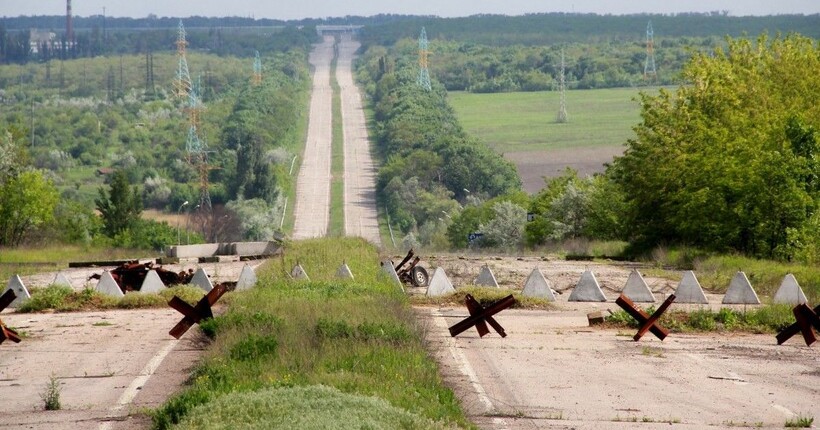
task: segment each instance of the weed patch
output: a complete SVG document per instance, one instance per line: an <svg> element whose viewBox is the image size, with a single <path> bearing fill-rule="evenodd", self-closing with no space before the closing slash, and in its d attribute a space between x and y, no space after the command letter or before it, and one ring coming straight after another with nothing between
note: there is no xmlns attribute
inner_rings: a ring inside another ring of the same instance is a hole
<svg viewBox="0 0 820 430"><path fill-rule="evenodd" d="M61 389L59 379L53 375L51 375L41 395L41 398L44 403L44 409L49 411L61 409L61 403L60 399Z"/></svg>
<svg viewBox="0 0 820 430"><path fill-rule="evenodd" d="M814 417L798 415L797 417L787 420L784 425L785 428L811 428L814 421Z"/></svg>
<svg viewBox="0 0 820 430"><path fill-rule="evenodd" d="M767 305L746 312L725 308L715 311L708 309L702 309L689 312L673 310L665 313L660 320L659 324L673 332L698 332L731 331L762 333L774 333L795 322L789 305ZM623 310L617 310L607 317L604 326L621 328L625 327L638 328L638 322ZM646 309L647 314L654 313L654 305Z"/></svg>
<svg viewBox="0 0 820 430"><path fill-rule="evenodd" d="M521 295L519 291L497 288L473 287L464 287L459 289L455 292L447 295L434 297L422 296L414 296L410 298L410 302L415 305L443 305L463 306L465 302L465 298L467 294L472 295L481 305L486 306L511 294L514 294L516 301L512 308L526 309L557 309L556 305L552 302L540 298L528 297Z"/></svg>
<svg viewBox="0 0 820 430"><path fill-rule="evenodd" d="M175 295L190 303L196 303L203 295L202 290L196 287L188 286L177 286L166 289L157 294L143 294L136 292L130 292L123 297L118 299L98 292L90 288L76 291L67 286L61 285L51 285L44 288L34 288L30 291L32 297L17 308L17 312L25 313L38 312L49 310L61 312L85 311L111 309L161 308L167 307L168 300Z"/></svg>

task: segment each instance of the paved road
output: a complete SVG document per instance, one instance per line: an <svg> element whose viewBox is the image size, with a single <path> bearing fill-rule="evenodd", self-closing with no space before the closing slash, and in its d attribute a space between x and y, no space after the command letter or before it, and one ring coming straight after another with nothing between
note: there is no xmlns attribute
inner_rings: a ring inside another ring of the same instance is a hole
<svg viewBox="0 0 820 430"><path fill-rule="evenodd" d="M506 330L508 337L503 339L494 332L482 339L471 329L455 338L450 337L447 327L466 317L466 310L427 308L419 310L431 319L429 338L448 384L454 388L468 413L478 426L485 429L633 429L684 429L749 427L782 428L785 421L799 415L817 417L820 380L817 356L797 338L782 346L777 346L773 335L759 335L724 333L700 334L672 334L662 343L649 334L638 343L631 340L635 330L607 330L588 327L585 315L587 310L534 311L508 310L494 317ZM599 307L615 308L611 302Z"/></svg>
<svg viewBox="0 0 820 430"><path fill-rule="evenodd" d="M336 73L336 77L341 90L341 107L344 142L344 205L345 235L362 237L377 245L381 244L377 215L375 192L375 183L376 169L371 157L365 117L360 92L353 79L352 62L360 43L344 38L340 44Z"/></svg>
<svg viewBox="0 0 820 430"><path fill-rule="evenodd" d="M332 111L332 90L330 84L330 66L333 55L334 37L325 37L324 41L313 48L309 60L314 70L306 145L297 181L296 198L294 213L295 221L293 233L293 239L301 239L326 236L328 230L330 197L331 169Z"/></svg>

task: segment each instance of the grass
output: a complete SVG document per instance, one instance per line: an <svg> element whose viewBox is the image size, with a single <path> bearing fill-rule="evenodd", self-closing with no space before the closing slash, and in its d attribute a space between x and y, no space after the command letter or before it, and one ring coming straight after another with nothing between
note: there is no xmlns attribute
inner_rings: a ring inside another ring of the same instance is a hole
<svg viewBox="0 0 820 430"><path fill-rule="evenodd" d="M34 288L30 291L31 297L17 308L17 312L26 313L47 311L65 312L113 309L166 308L169 300L175 295L188 302L194 304L202 297L203 292L200 288L186 285L168 288L156 294L129 293L120 299L102 294L90 288L76 291L65 285L51 285L44 288ZM110 325L110 323L100 322L93 325Z"/></svg>
<svg viewBox="0 0 820 430"><path fill-rule="evenodd" d="M814 421L814 417L806 416L799 415L795 417L786 421L784 425L785 428L811 428Z"/></svg>
<svg viewBox="0 0 820 430"><path fill-rule="evenodd" d="M656 266L669 269L694 270L703 288L716 293L721 293L726 291L732 278L738 270L744 271L758 295L772 297L779 287L786 274L791 273L796 277L810 304L820 303L820 267L802 264L750 258L738 255L713 255L696 249L683 247L668 249L661 247L652 252L652 258ZM651 273L672 279L679 279L680 273L672 273L667 270L658 270Z"/></svg>
<svg viewBox="0 0 820 430"><path fill-rule="evenodd" d="M42 247L30 247L4 248L0 249L0 279L6 280L16 274L23 276L33 274L59 270L66 267L70 261L81 261L134 259L148 256L152 251L76 245L47 245Z"/></svg>
<svg viewBox="0 0 820 430"><path fill-rule="evenodd" d="M410 428L471 427L451 390L444 386L435 363L428 355L422 343L422 333L404 294L381 275L375 248L362 239L304 240L288 245L284 256L265 265L258 272L259 282L254 289L234 294L225 313L203 324L203 331L214 339L203 359L195 368L188 387L154 413L155 427L164 429L180 421L182 428L248 428L249 423L263 423L259 428L361 428ZM296 282L288 279L287 273L297 259L310 274L311 281ZM357 280L337 280L334 275L344 258Z"/></svg>
<svg viewBox="0 0 820 430"><path fill-rule="evenodd" d="M208 406L198 406L175 428L182 429L222 429L225 422L230 422L236 428L292 429L299 428L367 429L388 428L402 429L435 428L445 428L445 426L395 406L380 398L345 393L335 388L320 385L315 386L267 388L256 392L236 392L221 397Z"/></svg>
<svg viewBox="0 0 820 430"><path fill-rule="evenodd" d="M559 91L482 94L459 92L449 92L448 100L455 110L462 125L468 133L479 138L500 153L545 150L576 147L622 146L626 140L635 136L632 127L639 122L639 103L633 99L638 97L639 90L632 88L615 88L617 89L575 90L566 92L569 123L561 124L555 122L559 104Z"/></svg>
<svg viewBox="0 0 820 430"><path fill-rule="evenodd" d="M501 288L475 287L462 287L453 293L441 296L429 297L425 295L414 296L409 299L415 305L458 306L463 306L465 302L465 296L468 294L472 295L480 304L486 306L505 297L510 294L516 294L516 303L510 308L529 309L557 309L556 305L549 301L541 298L527 297L518 294L518 291Z"/></svg>
<svg viewBox="0 0 820 430"><path fill-rule="evenodd" d="M762 333L774 333L793 323L794 319L790 305L776 305L772 304L749 310L745 312L726 308L715 311L706 308L689 312L676 310L670 310L661 317L659 324L673 332L703 332L728 331ZM638 322L623 310L617 310L607 317L605 326L624 328L622 327L639 328ZM650 306L646 311L651 315L655 310L655 306Z"/></svg>

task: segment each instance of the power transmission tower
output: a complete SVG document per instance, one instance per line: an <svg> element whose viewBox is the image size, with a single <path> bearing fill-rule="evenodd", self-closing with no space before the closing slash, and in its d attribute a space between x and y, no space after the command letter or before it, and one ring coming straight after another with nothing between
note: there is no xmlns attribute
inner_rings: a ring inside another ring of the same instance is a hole
<svg viewBox="0 0 820 430"><path fill-rule="evenodd" d="M428 42L425 29L423 26L418 40L419 46L419 65L420 67L418 79L418 84L427 91L431 91L431 84L428 66Z"/></svg>
<svg viewBox="0 0 820 430"><path fill-rule="evenodd" d="M200 80L198 79L196 85L193 85L188 95L188 104L186 108L189 116L189 128L186 143L186 148L188 161L197 171L199 179L200 202L198 206L201 213L210 214L212 207L209 192L209 172L211 168L208 163L208 147L206 141L200 137L198 131L200 127L200 123L201 113L204 108L199 95L201 90Z"/></svg>
<svg viewBox="0 0 820 430"><path fill-rule="evenodd" d="M262 65L259 52L257 50L255 53L255 57L253 65L253 73L252 82L255 86L261 84L262 78Z"/></svg>
<svg viewBox="0 0 820 430"><path fill-rule="evenodd" d="M559 75L559 80L560 102L559 111L556 119L558 123L564 123L568 122L568 114L566 108L566 87L565 64L564 52L562 48L561 55L561 65Z"/></svg>
<svg viewBox="0 0 820 430"><path fill-rule="evenodd" d="M178 67L174 81L174 94L181 99L185 99L191 90L192 84L186 57L186 46L187 48L186 33L181 19L178 28L178 37L176 42L178 61Z"/></svg>
<svg viewBox="0 0 820 430"><path fill-rule="evenodd" d="M644 70L644 79L647 80L651 79L656 81L657 77L654 50L654 33L651 20L647 23L646 34L646 56Z"/></svg>

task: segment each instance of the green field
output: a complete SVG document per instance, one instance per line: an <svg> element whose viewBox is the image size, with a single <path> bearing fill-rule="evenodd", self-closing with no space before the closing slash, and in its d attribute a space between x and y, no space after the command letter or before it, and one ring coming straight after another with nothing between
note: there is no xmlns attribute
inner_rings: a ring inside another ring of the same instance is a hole
<svg viewBox="0 0 820 430"><path fill-rule="evenodd" d="M635 88L618 88L616 89L580 90L567 91L566 99L569 122L562 124L556 122L560 93L556 91L479 94L455 92L449 94L449 100L466 131L501 153L532 151L540 151L563 148L623 145L627 139L634 137L633 126L639 122L639 104L637 100L640 90Z"/></svg>

